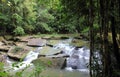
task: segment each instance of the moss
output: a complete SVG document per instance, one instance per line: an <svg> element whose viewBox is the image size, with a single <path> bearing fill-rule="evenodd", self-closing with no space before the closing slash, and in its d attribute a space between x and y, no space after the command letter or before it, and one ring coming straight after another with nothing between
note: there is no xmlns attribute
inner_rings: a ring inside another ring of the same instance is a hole
<svg viewBox="0 0 120 77"><path fill-rule="evenodd" d="M89 47L89 45L87 41L81 40L75 40L77 39L73 40L70 44L77 47L85 46Z"/></svg>
<svg viewBox="0 0 120 77"><path fill-rule="evenodd" d="M18 51L23 51L24 49L20 47L16 46L13 51L15 53L20 52Z"/></svg>

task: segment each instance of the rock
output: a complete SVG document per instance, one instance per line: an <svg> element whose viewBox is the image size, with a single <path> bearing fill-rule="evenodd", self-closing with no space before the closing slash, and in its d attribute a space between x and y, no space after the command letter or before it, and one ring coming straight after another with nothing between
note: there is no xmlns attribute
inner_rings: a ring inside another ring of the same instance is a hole
<svg viewBox="0 0 120 77"><path fill-rule="evenodd" d="M66 57L66 58L70 56L66 54L59 54L57 55L49 55L45 57L52 58L59 58Z"/></svg>
<svg viewBox="0 0 120 77"><path fill-rule="evenodd" d="M16 46L18 46L22 47L27 45L27 43L23 42L15 42Z"/></svg>
<svg viewBox="0 0 120 77"><path fill-rule="evenodd" d="M47 42L47 46L48 46L52 47L60 42L60 40L50 40Z"/></svg>
<svg viewBox="0 0 120 77"><path fill-rule="evenodd" d="M73 37L76 39L84 39L80 36L75 36L77 37Z"/></svg>
<svg viewBox="0 0 120 77"><path fill-rule="evenodd" d="M46 56L51 55L55 55L61 53L62 51L58 49L53 48L46 46L44 47L42 47L44 48L40 50L40 55L38 56L44 56L45 55Z"/></svg>
<svg viewBox="0 0 120 77"><path fill-rule="evenodd" d="M69 57L71 58L67 59L67 65L68 67L72 67L74 69L78 69L80 61L78 56L73 56L75 57Z"/></svg>
<svg viewBox="0 0 120 77"><path fill-rule="evenodd" d="M24 47L24 48L16 46L12 47L11 47L8 52L8 56L13 59L17 60L21 60L24 59L24 58L30 51L28 47Z"/></svg>
<svg viewBox="0 0 120 77"><path fill-rule="evenodd" d="M2 51L6 51L7 52L10 48L10 46L0 46L0 50Z"/></svg>
<svg viewBox="0 0 120 77"><path fill-rule="evenodd" d="M1 41L6 45L8 45L8 41L4 40Z"/></svg>
<svg viewBox="0 0 120 77"><path fill-rule="evenodd" d="M49 40L52 38L49 36L45 36L40 38L44 39Z"/></svg>
<svg viewBox="0 0 120 77"><path fill-rule="evenodd" d="M55 68L60 69L64 67L65 67L66 63L65 65L66 61L66 58L61 58L63 57L57 58L52 58L44 57L40 57L40 58L33 61L33 62L36 66L36 64L41 64L45 66L46 67Z"/></svg>
<svg viewBox="0 0 120 77"><path fill-rule="evenodd" d="M1 35L0 37L0 41L1 41L5 40Z"/></svg>
<svg viewBox="0 0 120 77"><path fill-rule="evenodd" d="M7 61L6 60L7 56L6 58L6 55L2 55L0 52L0 63L1 61L4 65L8 65Z"/></svg>
<svg viewBox="0 0 120 77"><path fill-rule="evenodd" d="M41 37L42 39L51 40L58 40L65 39L69 39L69 36L65 36L57 35L46 35Z"/></svg>
<svg viewBox="0 0 120 77"><path fill-rule="evenodd" d="M78 39L73 39L71 43L70 44L74 46L78 47L85 46L83 45L89 46L89 43L88 45L87 41L82 40Z"/></svg>
<svg viewBox="0 0 120 77"><path fill-rule="evenodd" d="M69 37L65 36L53 36L49 39L54 40L58 40L65 39L69 39Z"/></svg>
<svg viewBox="0 0 120 77"><path fill-rule="evenodd" d="M4 35L5 40L10 40L14 38L13 36L9 35Z"/></svg>
<svg viewBox="0 0 120 77"><path fill-rule="evenodd" d="M69 39L69 37L65 36L63 36L59 39Z"/></svg>
<svg viewBox="0 0 120 77"><path fill-rule="evenodd" d="M34 38L29 40L27 45L30 46L36 47L40 47L46 45L46 43L47 41L40 38Z"/></svg>
<svg viewBox="0 0 120 77"><path fill-rule="evenodd" d="M4 45L4 43L0 41L0 46Z"/></svg>
<svg viewBox="0 0 120 77"><path fill-rule="evenodd" d="M31 39L37 38L38 37L30 36L26 36L22 37L15 37L17 38L21 41L19 42L27 42Z"/></svg>

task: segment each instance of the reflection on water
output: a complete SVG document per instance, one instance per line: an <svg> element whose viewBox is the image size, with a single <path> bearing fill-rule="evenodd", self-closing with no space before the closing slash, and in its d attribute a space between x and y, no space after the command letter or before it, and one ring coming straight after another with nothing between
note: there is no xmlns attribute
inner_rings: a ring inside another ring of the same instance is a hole
<svg viewBox="0 0 120 77"><path fill-rule="evenodd" d="M85 72L75 71L69 71L57 69L48 69L41 73L41 76L46 77L89 77L89 74Z"/></svg>

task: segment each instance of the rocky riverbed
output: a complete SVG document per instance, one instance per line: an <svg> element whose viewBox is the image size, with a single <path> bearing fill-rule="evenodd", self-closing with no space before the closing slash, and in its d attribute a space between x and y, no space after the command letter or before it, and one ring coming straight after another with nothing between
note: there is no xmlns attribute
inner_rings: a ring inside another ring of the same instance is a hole
<svg viewBox="0 0 120 77"><path fill-rule="evenodd" d="M87 60L88 63L88 59L85 58L87 57L82 56L82 58L81 59L81 55L78 54L78 52L83 54L84 55L87 54L82 52L81 52L79 48L83 47L85 44L86 46L88 45L88 41L83 41L81 36L75 37L66 36L62 37L58 36L57 37L49 36L30 36L14 37L8 36L10 37L0 37L0 62L2 62L7 66L9 65L8 58L13 61L15 61L25 63L33 63L35 66L37 63L41 63L45 65L45 67L57 69L63 69L67 66L69 66L73 69L81 68L82 67L77 64L79 63L73 63L76 61L80 62L78 60L78 59L82 60L85 59L85 61ZM28 61L26 60L31 59L31 57L33 57L35 56L38 57ZM35 52L35 55L28 56L31 54L34 54ZM82 51L86 49L84 47ZM73 55L71 55L71 53L69 53L72 52ZM66 62L69 62L67 65ZM82 63L80 64L84 64L86 63ZM86 68L86 66L83 67ZM62 44L61 42L62 40ZM69 52L67 51L71 51ZM36 55L37 52L37 56ZM70 59L72 60L69 60Z"/></svg>

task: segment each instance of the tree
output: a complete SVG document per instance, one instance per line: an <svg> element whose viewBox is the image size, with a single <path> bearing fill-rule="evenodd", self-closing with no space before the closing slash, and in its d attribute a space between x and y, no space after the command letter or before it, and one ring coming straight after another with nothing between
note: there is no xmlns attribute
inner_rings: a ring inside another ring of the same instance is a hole
<svg viewBox="0 0 120 77"><path fill-rule="evenodd" d="M92 65L93 60L92 62L93 59L94 47L94 36L93 23L94 19L93 21L94 18L93 13L93 0L90 0L89 3L90 7L89 12L89 19L90 33L90 62L89 60L90 64L90 77L94 76L91 74L93 74Z"/></svg>

